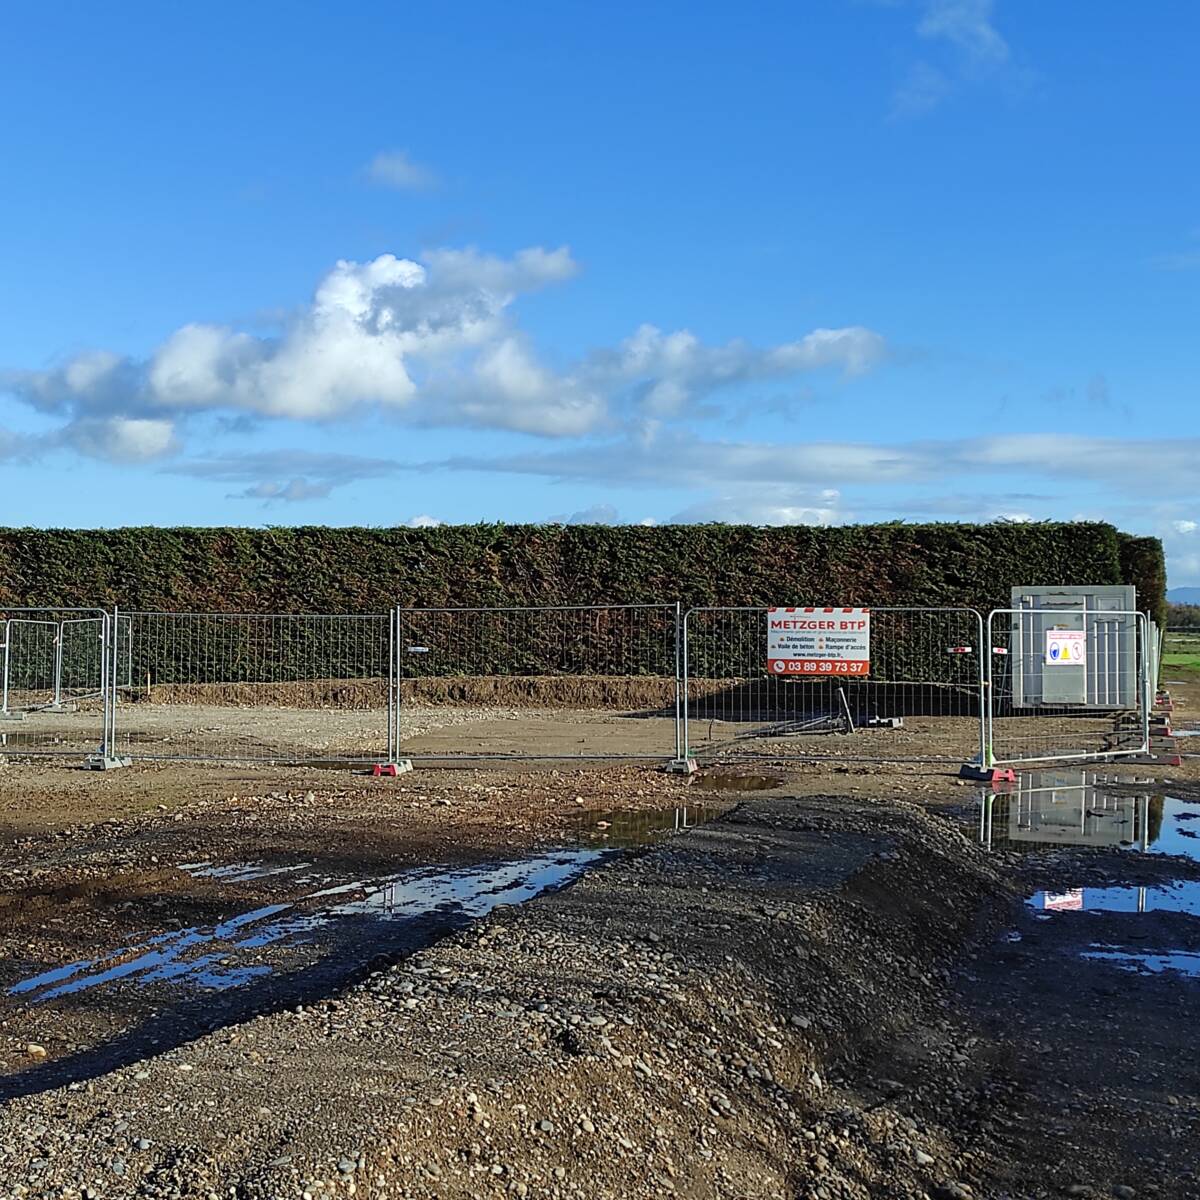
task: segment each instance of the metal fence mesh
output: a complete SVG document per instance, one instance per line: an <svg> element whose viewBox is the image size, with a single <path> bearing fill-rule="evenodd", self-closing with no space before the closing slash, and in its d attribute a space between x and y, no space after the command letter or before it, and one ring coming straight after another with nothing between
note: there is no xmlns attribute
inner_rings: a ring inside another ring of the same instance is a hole
<svg viewBox="0 0 1200 1200"><path fill-rule="evenodd" d="M1134 612L1005 609L992 612L988 619L988 642L990 647L988 733L989 761L994 765L1071 760L1096 760L1115 756L1145 753L1149 749L1147 626L1145 615Z"/></svg>
<svg viewBox="0 0 1200 1200"><path fill-rule="evenodd" d="M227 614L136 612L117 615L119 671L129 679L118 678L117 752L132 757L235 761L256 760L291 762L380 762L388 756L392 729L393 627L391 614L333 615L293 614Z"/></svg>
<svg viewBox="0 0 1200 1200"><path fill-rule="evenodd" d="M678 608L677 604L525 608L405 609L397 610L400 734L399 755L410 758L669 758L677 754L678 652Z"/></svg>
<svg viewBox="0 0 1200 1200"><path fill-rule="evenodd" d="M107 723L106 701L109 664L109 619L102 611L71 609L21 609L0 613L0 752L64 755L95 754L103 745Z"/></svg>
<svg viewBox="0 0 1200 1200"><path fill-rule="evenodd" d="M982 698L982 618L970 609L871 608L870 663L866 676L780 676L768 670L768 609L760 607L694 609L685 617L686 694L684 736L686 752L696 756L838 757L882 761L965 761L981 753Z"/></svg>
<svg viewBox="0 0 1200 1200"><path fill-rule="evenodd" d="M1148 751L1153 651L1144 614L1082 610L997 610L985 621L974 609L897 607L870 609L869 668L841 663L768 665L768 612L765 607L697 608L681 619L678 604L393 610L385 614L237 614L15 609L0 613L0 752L208 760L369 763L397 759L628 759L786 757L1008 764L1102 759ZM778 674L785 665L812 673Z"/></svg>

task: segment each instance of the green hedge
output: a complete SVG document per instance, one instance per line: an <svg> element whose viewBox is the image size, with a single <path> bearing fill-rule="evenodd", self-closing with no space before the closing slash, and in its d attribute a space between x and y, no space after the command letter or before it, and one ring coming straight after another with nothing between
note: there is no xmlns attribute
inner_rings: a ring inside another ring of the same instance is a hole
<svg viewBox="0 0 1200 1200"><path fill-rule="evenodd" d="M298 528L127 528L108 530L0 530L0 606L120 605L128 609L238 612L369 612L391 607L580 604L682 600L685 606L755 604L965 605L983 609L1008 606L1011 585L1136 584L1140 606L1165 615L1165 567L1159 540L1127 536L1106 523L1049 523L951 524L768 528L719 524L656 527L554 526L486 524L425 529Z"/></svg>

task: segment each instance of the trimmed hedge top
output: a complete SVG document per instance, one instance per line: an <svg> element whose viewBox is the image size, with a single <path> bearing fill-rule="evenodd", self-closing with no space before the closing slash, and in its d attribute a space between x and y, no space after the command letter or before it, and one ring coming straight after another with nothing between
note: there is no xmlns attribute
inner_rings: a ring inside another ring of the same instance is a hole
<svg viewBox="0 0 1200 1200"><path fill-rule="evenodd" d="M126 528L107 530L0 529L0 606L119 606L135 610L250 612L383 612L395 603L411 607L628 603L679 600L687 607L710 605L840 604L1007 607L1012 585L1135 584L1140 605L1161 622L1165 614L1165 564L1160 540L1127 536L1104 522L756 527L724 524L648 527L479 524L430 528Z"/></svg>

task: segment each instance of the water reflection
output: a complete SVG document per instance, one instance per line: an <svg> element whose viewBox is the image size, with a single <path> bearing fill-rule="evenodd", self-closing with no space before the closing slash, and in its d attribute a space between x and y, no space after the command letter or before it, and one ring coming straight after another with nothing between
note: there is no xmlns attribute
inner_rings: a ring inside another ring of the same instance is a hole
<svg viewBox="0 0 1200 1200"><path fill-rule="evenodd" d="M979 838L988 848L1035 849L1040 847L1083 846L1132 849L1153 853L1181 855L1200 860L1200 803L1173 798L1151 790L1152 781L1124 779L1079 769L1028 772L1000 790L985 790L980 799Z"/></svg>
<svg viewBox="0 0 1200 1200"><path fill-rule="evenodd" d="M623 850L653 844L669 834L693 828L729 810L734 804L710 802L653 811L579 812L565 841L571 844L512 860L462 867L441 865L415 868L367 879L341 877L319 869L311 861L219 863L207 860L182 864L181 869L195 877L230 884L277 884L288 889L284 903L260 904L220 922L168 932L147 931L116 950L44 970L9 987L9 995L36 1004L119 982L135 985L180 984L218 991L245 986L280 969L292 969L304 960L304 947L318 940L333 942L339 951L369 957L417 929L433 928L440 921L479 918L500 905L516 905L577 880L587 869Z"/></svg>
<svg viewBox="0 0 1200 1200"><path fill-rule="evenodd" d="M433 917L480 917L500 905L518 904L576 879L586 868L604 857L602 850L565 850L538 854L516 861L465 868L416 869L371 881L353 881L311 892L291 903L260 906L215 925L150 936L108 954L47 970L12 986L8 993L38 1003L123 980L139 984L182 983L217 990L242 986L272 971L272 964L245 960L268 946L300 945L324 931L336 934L340 923L365 919L376 922L419 921ZM264 876L247 869L232 876L242 880ZM195 874L212 874L199 863Z"/></svg>
<svg viewBox="0 0 1200 1200"><path fill-rule="evenodd" d="M582 844L596 844L614 848L635 849L651 845L670 834L682 832L706 823L735 807L734 802L708 801L668 809L648 810L584 811L572 824L571 839Z"/></svg>
<svg viewBox="0 0 1200 1200"><path fill-rule="evenodd" d="M1136 951L1114 946L1097 944L1082 954L1082 958L1105 962L1117 968L1142 974L1155 975L1165 972L1176 972L1190 978L1200 978L1200 953L1185 951L1174 951L1158 953Z"/></svg>
<svg viewBox="0 0 1200 1200"><path fill-rule="evenodd" d="M1088 887L1037 891L1026 900L1026 905L1043 919L1065 912L1126 913L1167 912L1200 915L1200 883L1179 881L1165 886Z"/></svg>

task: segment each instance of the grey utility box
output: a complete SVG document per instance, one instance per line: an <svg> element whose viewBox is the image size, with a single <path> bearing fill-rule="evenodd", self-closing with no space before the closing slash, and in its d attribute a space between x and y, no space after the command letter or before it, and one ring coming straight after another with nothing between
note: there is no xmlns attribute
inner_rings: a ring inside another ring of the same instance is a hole
<svg viewBox="0 0 1200 1200"><path fill-rule="evenodd" d="M1009 651L1015 708L1067 707L1103 711L1138 708L1139 695L1139 638L1135 588L1127 584L1069 587L1013 587Z"/></svg>

